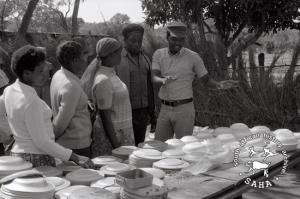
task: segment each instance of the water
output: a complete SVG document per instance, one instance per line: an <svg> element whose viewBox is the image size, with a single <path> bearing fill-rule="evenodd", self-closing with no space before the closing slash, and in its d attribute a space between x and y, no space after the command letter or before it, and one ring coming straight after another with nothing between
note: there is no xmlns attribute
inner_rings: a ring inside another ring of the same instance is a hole
<svg viewBox="0 0 300 199"><path fill-rule="evenodd" d="M261 199L259 198L266 199L299 199L300 197L300 167L299 167L297 168L288 169L287 171L288 172L283 175L279 175L279 180L277 181L272 181L276 184L271 187L264 189L253 189L243 194L243 199Z"/></svg>

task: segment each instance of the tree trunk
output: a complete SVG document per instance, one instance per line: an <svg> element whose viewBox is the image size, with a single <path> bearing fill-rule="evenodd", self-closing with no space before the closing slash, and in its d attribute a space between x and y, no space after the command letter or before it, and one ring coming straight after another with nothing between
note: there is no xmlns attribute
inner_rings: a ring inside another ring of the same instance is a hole
<svg viewBox="0 0 300 199"><path fill-rule="evenodd" d="M31 19L34 11L36 7L38 2L40 1L38 0L30 0L29 4L28 5L27 9L22 19L22 21L19 29L18 30L18 35L24 37L25 37L27 31L30 24Z"/></svg>
<svg viewBox="0 0 300 199"><path fill-rule="evenodd" d="M15 38L11 47L11 52L12 52L21 47L27 44L29 44L28 43L25 38L27 31L29 27L32 16L35 9L39 1L40 0L30 0L26 11L22 19L22 21Z"/></svg>
<svg viewBox="0 0 300 199"><path fill-rule="evenodd" d="M75 0L73 12L72 17L72 28L71 30L73 34L77 34L78 32L78 22L77 17L78 19L78 14L80 2L80 0Z"/></svg>
<svg viewBox="0 0 300 199"><path fill-rule="evenodd" d="M202 10L197 12L197 21L198 29L200 40L200 44L201 48L199 49L204 63L211 76L215 78L218 77L223 77L222 73L217 66L218 66L216 60L214 56L214 53L205 36L203 16Z"/></svg>
<svg viewBox="0 0 300 199"><path fill-rule="evenodd" d="M257 88L258 84L258 75L257 68L255 62L255 58L254 53L255 55L255 50L253 46L250 46L248 49L249 64L250 72L250 76L249 74L250 79L250 83L252 88Z"/></svg>
<svg viewBox="0 0 300 199"><path fill-rule="evenodd" d="M4 18L6 5L8 1L9 0L5 0L5 2L3 4L1 11L1 29L3 32L5 28L4 23Z"/></svg>

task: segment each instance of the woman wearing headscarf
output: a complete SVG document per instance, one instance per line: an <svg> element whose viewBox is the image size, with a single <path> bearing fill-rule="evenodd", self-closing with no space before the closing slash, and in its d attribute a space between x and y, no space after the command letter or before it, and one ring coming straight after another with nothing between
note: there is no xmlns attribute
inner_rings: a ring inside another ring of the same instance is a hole
<svg viewBox="0 0 300 199"><path fill-rule="evenodd" d="M119 78L116 74L114 67L120 64L122 47L121 43L112 38L104 38L99 40L96 46L96 50L97 56L87 68L82 77L82 82L83 88L90 100L94 101L97 111L97 115L95 123L94 121L93 134L92 155L94 157L101 155L111 154L111 150L122 145L134 145L134 138L132 124L132 119L131 106L128 91L126 86Z"/></svg>

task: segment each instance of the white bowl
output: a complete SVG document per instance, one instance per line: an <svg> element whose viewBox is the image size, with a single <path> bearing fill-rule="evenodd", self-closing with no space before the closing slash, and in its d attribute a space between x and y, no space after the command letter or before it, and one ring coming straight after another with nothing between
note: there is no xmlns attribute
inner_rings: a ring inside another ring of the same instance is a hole
<svg viewBox="0 0 300 199"><path fill-rule="evenodd" d="M138 147L134 146L122 146L120 147L119 147L113 150L112 151L113 156L120 158L123 160L128 159L129 155L134 151L138 149Z"/></svg>
<svg viewBox="0 0 300 199"><path fill-rule="evenodd" d="M186 154L180 149L170 149L168 150L167 150L162 153L163 155L164 156L168 158L180 158Z"/></svg>
<svg viewBox="0 0 300 199"><path fill-rule="evenodd" d="M55 189L55 191L58 191L66 188L70 186L71 185L70 181L63 178L57 177L46 177L46 181L49 183L54 185Z"/></svg>
<svg viewBox="0 0 300 199"><path fill-rule="evenodd" d="M90 186L91 183L103 178L97 171L89 169L82 169L78 170L71 172L66 175L66 179L68 179L71 183L73 185L85 185Z"/></svg>
<svg viewBox="0 0 300 199"><path fill-rule="evenodd" d="M180 140L186 144L199 141L199 140L196 136L188 135L190 136L185 136L180 139Z"/></svg>
<svg viewBox="0 0 300 199"><path fill-rule="evenodd" d="M29 177L25 178L17 178L7 184L3 184L1 188L7 190L12 193L52 193L52 191L54 195L55 186L47 182L45 178L41 177Z"/></svg>
<svg viewBox="0 0 300 199"><path fill-rule="evenodd" d="M294 135L292 136L288 135L287 137L285 134L277 134L276 138L284 145L293 145L298 144L298 141Z"/></svg>
<svg viewBox="0 0 300 199"><path fill-rule="evenodd" d="M170 158L166 158L166 159L161 160L153 163L153 167L155 168L164 169L177 169L175 170L185 168L189 166L189 162L188 164L187 162L183 160Z"/></svg>
<svg viewBox="0 0 300 199"><path fill-rule="evenodd" d="M138 147L144 149L154 149L162 152L163 151L167 149L168 145L167 143L157 140L150 140L152 141L148 141L141 143L138 144Z"/></svg>
<svg viewBox="0 0 300 199"><path fill-rule="evenodd" d="M268 145L266 143L267 140L263 139L265 138L260 137L255 139L254 139L247 142L245 146L249 147L253 146L256 147L260 147Z"/></svg>
<svg viewBox="0 0 300 199"><path fill-rule="evenodd" d="M180 139L172 138L174 139L169 139L164 142L168 144L168 149L181 148L184 146L184 141L183 143Z"/></svg>
<svg viewBox="0 0 300 199"><path fill-rule="evenodd" d="M76 190L79 189L87 187L88 186L80 185L73 185L75 186L71 186L61 190L55 193L55 199L68 199L71 193Z"/></svg>
<svg viewBox="0 0 300 199"><path fill-rule="evenodd" d="M220 134L216 137L220 140L221 140L222 143L225 143L237 141L236 140L235 136L231 135L233 134Z"/></svg>
<svg viewBox="0 0 300 199"><path fill-rule="evenodd" d="M116 164L111 164L104 166L100 169L100 173L104 175L105 176L115 176L117 173L127 171L134 169L135 168L131 165L122 163L114 163Z"/></svg>
<svg viewBox="0 0 300 199"><path fill-rule="evenodd" d="M186 153L202 152L207 152L207 150L204 143L202 142L195 142L187 144L182 148L182 150L185 154Z"/></svg>
<svg viewBox="0 0 300 199"><path fill-rule="evenodd" d="M49 177L58 177L63 175L63 171L55 167L47 166L42 166L34 168L35 169L39 172L43 174L44 176Z"/></svg>
<svg viewBox="0 0 300 199"><path fill-rule="evenodd" d="M213 132L214 135L216 136L222 134L232 134L233 132L231 128L227 127L220 127L216 128Z"/></svg>
<svg viewBox="0 0 300 199"><path fill-rule="evenodd" d="M216 153L222 151L223 151L222 143L221 140L217 139L219 138L213 138L215 139L211 139L205 140L202 142L206 148L206 151L209 153Z"/></svg>
<svg viewBox="0 0 300 199"><path fill-rule="evenodd" d="M5 156L1 156L0 159L0 172L9 172L9 173L18 171L27 170L32 168L32 164L29 162L24 161L21 157Z"/></svg>
<svg viewBox="0 0 300 199"><path fill-rule="evenodd" d="M277 137L278 135L293 136L294 135L293 132L288 129L278 129L274 131L273 130L273 134Z"/></svg>
<svg viewBox="0 0 300 199"><path fill-rule="evenodd" d="M235 123L233 124L229 127L233 130L250 129L249 128L246 124L242 123Z"/></svg>
<svg viewBox="0 0 300 199"><path fill-rule="evenodd" d="M250 129L250 130L252 134L263 133L261 134L266 133L270 133L271 132L269 128L265 126L255 126Z"/></svg>
<svg viewBox="0 0 300 199"><path fill-rule="evenodd" d="M157 160L165 158L163 157L161 152L157 150L151 149L139 149L141 150L137 150L132 153L133 154L138 157L141 158L146 159L150 159Z"/></svg>
<svg viewBox="0 0 300 199"><path fill-rule="evenodd" d="M110 164L114 164L117 163L122 162L122 159L119 158L114 156L98 156L100 157L93 158L92 161L95 165L100 167L103 166Z"/></svg>
<svg viewBox="0 0 300 199"><path fill-rule="evenodd" d="M288 152L296 150L298 146L298 144L283 144L282 147L279 148L278 146L276 149L277 152L282 151L287 151Z"/></svg>
<svg viewBox="0 0 300 199"><path fill-rule="evenodd" d="M69 199L82 199L86 198L91 199L116 199L116 195L107 190L95 187L87 187L83 188L77 189L72 192L68 198Z"/></svg>

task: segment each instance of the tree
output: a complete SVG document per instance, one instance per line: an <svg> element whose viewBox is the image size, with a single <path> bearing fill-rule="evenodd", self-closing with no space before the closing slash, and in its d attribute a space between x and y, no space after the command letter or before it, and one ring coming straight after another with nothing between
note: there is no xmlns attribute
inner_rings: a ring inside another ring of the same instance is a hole
<svg viewBox="0 0 300 199"><path fill-rule="evenodd" d="M111 23L120 24L130 23L130 18L129 16L125 14L118 13L114 15L110 20Z"/></svg>
<svg viewBox="0 0 300 199"><path fill-rule="evenodd" d="M71 32L74 34L78 33L78 20L77 22L79 8L80 2L80 0L75 0L74 7L73 7L72 22L72 27Z"/></svg>
<svg viewBox="0 0 300 199"><path fill-rule="evenodd" d="M230 61L237 57L242 51L252 44L264 33L275 32L289 28L298 28L291 20L299 16L297 10L300 6L300 1L296 0L280 0L276 1L262 0L219 0L215 1L209 0L172 0L168 1L160 0L141 0L143 9L146 15L146 23L152 26L156 24L164 24L171 20L180 20L186 23L191 30L191 34L200 37L197 41L201 47L197 49L202 56L205 63L208 69L217 69L213 66L218 63L219 67L224 69L229 65ZM217 62L213 56L213 52L206 38L207 34L214 35L220 39L224 52L226 56L230 51L232 55L224 59L227 63ZM207 19L213 19L215 29L212 29L207 23ZM245 31L250 33L243 37L240 36ZM197 27L192 29L194 23Z"/></svg>

